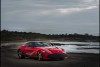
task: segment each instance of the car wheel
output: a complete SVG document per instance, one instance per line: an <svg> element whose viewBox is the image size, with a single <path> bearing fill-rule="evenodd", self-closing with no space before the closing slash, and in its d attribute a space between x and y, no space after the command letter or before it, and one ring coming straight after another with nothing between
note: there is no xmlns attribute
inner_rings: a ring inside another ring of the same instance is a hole
<svg viewBox="0 0 100 67"><path fill-rule="evenodd" d="M41 52L39 51L38 50L37 55L39 61L43 60L43 57Z"/></svg>
<svg viewBox="0 0 100 67"><path fill-rule="evenodd" d="M21 50L17 50L19 51L17 53L19 58L22 59L26 57L24 56Z"/></svg>

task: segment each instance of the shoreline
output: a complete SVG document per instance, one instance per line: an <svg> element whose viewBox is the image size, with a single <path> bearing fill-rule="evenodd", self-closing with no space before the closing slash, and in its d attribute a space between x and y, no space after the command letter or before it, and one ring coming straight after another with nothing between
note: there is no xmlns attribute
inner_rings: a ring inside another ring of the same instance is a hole
<svg viewBox="0 0 100 67"><path fill-rule="evenodd" d="M12 41L11 43L1 43L1 45L0 48L17 49L20 44L23 44L24 42L15 42L13 43ZM89 52L70 52L70 51L68 52L66 51L67 53L71 53L73 54L76 53L76 54L100 54L100 53L93 52L93 53L90 52L90 53ZM61 47L61 48L64 48L65 49L64 47ZM92 48L91 49L89 48L90 51ZM57 46L60 47L60 46ZM69 47L68 50L70 47ZM66 49L68 49L66 48ZM81 48L82 49L82 48ZM84 49L85 50L85 49ZM87 50L87 49L86 49ZM99 50L99 49L98 49Z"/></svg>

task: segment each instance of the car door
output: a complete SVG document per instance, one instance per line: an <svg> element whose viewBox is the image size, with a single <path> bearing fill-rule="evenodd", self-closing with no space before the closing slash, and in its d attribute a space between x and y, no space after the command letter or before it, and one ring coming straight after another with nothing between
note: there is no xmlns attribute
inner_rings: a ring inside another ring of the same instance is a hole
<svg viewBox="0 0 100 67"><path fill-rule="evenodd" d="M35 50L35 46L34 48L31 43L27 43L27 47L25 49L26 55L30 56L33 55L33 54Z"/></svg>

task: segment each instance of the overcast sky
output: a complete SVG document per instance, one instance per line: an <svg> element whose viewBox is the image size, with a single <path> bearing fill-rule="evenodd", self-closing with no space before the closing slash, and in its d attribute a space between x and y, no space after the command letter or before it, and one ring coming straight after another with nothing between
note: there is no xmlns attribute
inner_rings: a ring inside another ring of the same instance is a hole
<svg viewBox="0 0 100 67"><path fill-rule="evenodd" d="M1 0L1 29L5 29L13 31L19 31L34 32L48 34L63 34L67 33L70 34L77 33L81 34L88 33L94 35L99 35L99 0Z"/></svg>

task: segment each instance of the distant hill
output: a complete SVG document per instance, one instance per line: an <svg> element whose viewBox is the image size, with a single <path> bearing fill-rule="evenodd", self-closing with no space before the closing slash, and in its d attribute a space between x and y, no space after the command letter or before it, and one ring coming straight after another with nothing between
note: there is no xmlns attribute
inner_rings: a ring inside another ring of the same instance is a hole
<svg viewBox="0 0 100 67"><path fill-rule="evenodd" d="M90 41L95 42L99 42L99 36L95 36L87 34L83 34L85 35L76 33L72 34L45 34L30 32L22 32L14 31L2 30L1 33L1 42L12 41L20 41L33 40L54 40L67 41L83 41L81 42L86 41L84 42Z"/></svg>

